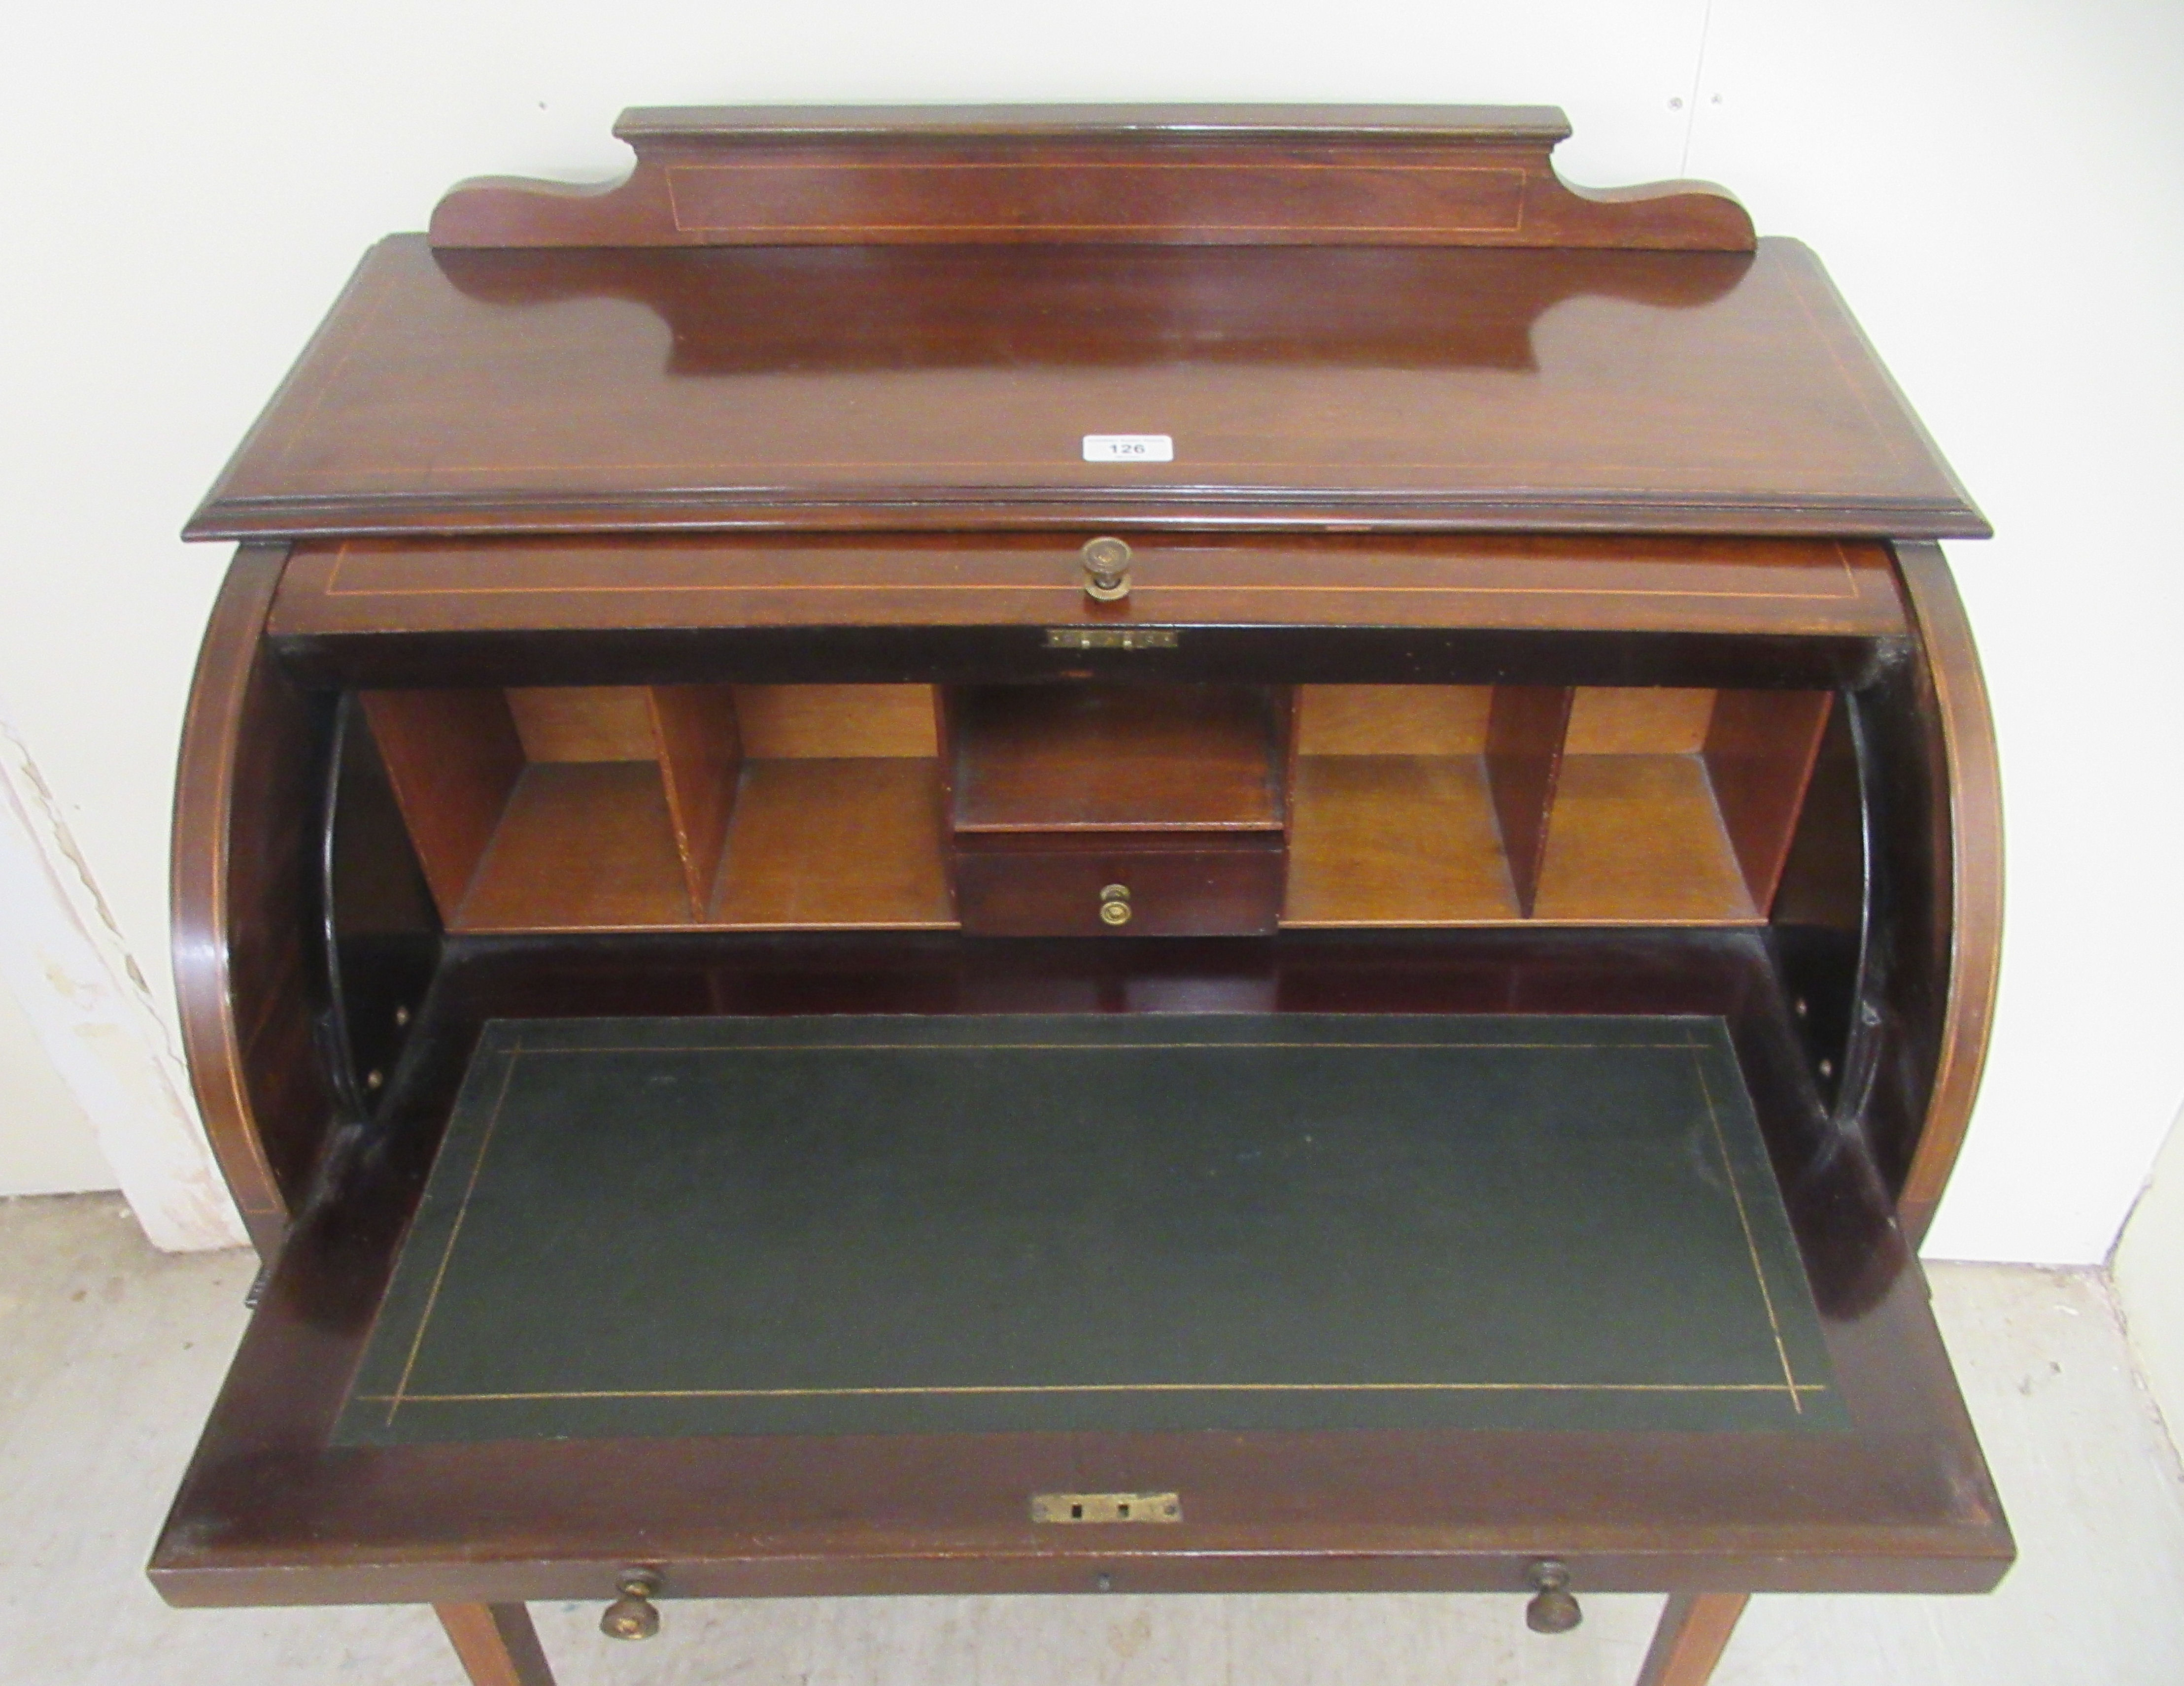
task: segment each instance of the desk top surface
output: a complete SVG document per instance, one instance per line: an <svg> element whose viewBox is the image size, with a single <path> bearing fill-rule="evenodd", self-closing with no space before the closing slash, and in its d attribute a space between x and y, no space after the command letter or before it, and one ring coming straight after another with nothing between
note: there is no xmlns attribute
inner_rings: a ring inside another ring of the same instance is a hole
<svg viewBox="0 0 2184 1686"><path fill-rule="evenodd" d="M871 529L1203 525L1953 537L1987 531L1808 252L1791 241L1763 241L1756 253L1395 248L862 247L433 251L421 236L396 236L376 247L189 527L191 537L751 527ZM1172 460L1087 461L1087 436L1164 437Z"/></svg>

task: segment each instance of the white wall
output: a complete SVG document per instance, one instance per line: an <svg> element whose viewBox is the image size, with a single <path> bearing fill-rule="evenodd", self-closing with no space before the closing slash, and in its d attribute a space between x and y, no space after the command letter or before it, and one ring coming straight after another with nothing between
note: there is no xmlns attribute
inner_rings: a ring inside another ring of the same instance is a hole
<svg viewBox="0 0 2184 1686"><path fill-rule="evenodd" d="M2112 1260L2113 1279L2140 1369L2160 1410L2173 1442L2184 1452L2184 1118L2179 1118L2158 1156L2150 1182L2129 1217Z"/></svg>
<svg viewBox="0 0 2184 1686"><path fill-rule="evenodd" d="M2003 738L2014 876L2004 1000L1986 1096L1932 1247L1948 1255L2082 1263L2103 1257L2184 1089L2184 1060L2166 1032L2183 1004L2184 910L2173 872L2184 682L2170 654L2184 554L2167 487L2184 455L2184 349L2170 278L2184 271L2184 9L2168 0L1549 0L1537 5L1190 0L1130 8L989 3L618 4L201 0L197 5L23 8L10 29L0 97L13 160L1 178L7 403L0 404L0 708L25 732L147 972L163 980L164 831L171 752L195 637L225 558L171 537L371 238L421 224L439 191L469 173L619 173L607 126L622 103L807 100L1265 98L1552 102L1574 116L1564 172L1592 185L1704 173L1740 191L1763 228L1814 242L2004 537L1953 549L1992 677Z"/></svg>
<svg viewBox="0 0 2184 1686"><path fill-rule="evenodd" d="M0 984L0 1195L58 1194L113 1189L119 1184L98 1149L92 1124L40 1043L12 989Z"/></svg>
<svg viewBox="0 0 2184 1686"><path fill-rule="evenodd" d="M163 1248L181 1249L237 1245L245 1235L188 1098L188 1082L172 1032L106 904L57 797L11 724L0 718L0 977L50 1067L69 1093L148 1238ZM16 1193L36 1188L36 1156L20 1156L10 1170ZM11 1068L35 1090L39 1066L26 1059ZM47 1138L31 1144L50 1153L59 1144ZM0 1132L0 1150L11 1146L10 1132Z"/></svg>

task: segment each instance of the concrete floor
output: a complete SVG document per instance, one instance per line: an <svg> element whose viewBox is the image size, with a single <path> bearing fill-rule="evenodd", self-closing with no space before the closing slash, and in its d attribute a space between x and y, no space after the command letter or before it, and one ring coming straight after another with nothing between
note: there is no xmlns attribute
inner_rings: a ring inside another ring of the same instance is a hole
<svg viewBox="0 0 2184 1686"><path fill-rule="evenodd" d="M241 1255L170 1258L151 1251L116 1199L87 1196L0 1201L0 1683L293 1686L336 1681L457 1686L461 1678L429 1613L415 1608L173 1612L144 1582L141 1566L245 1318L241 1301L255 1263ZM1942 1323L2017 1533L2022 1558L1998 1593L1981 1599L1774 1598L1755 1600L1715 1678L1722 1683L2173 1686L2184 1680L2184 1488L2172 1448L2133 1369L2105 1283L2094 1274L1943 1265L1930 1270ZM597 1635L595 1605L538 1608L541 1633L564 1686L720 1682L744 1686L1134 1686L1138 1683L1602 1686L1630 1680L1643 1652L1657 1600L1592 1597L1576 1634L1546 1639L1526 1633L1514 1599L1442 1597L1117 1598L820 1600L667 1606L665 1633L649 1644L620 1646Z"/></svg>

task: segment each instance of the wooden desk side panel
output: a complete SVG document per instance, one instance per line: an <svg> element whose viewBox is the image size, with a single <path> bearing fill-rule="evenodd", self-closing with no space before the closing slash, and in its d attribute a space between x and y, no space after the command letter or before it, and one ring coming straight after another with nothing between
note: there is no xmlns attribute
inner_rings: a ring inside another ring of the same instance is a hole
<svg viewBox="0 0 2184 1686"><path fill-rule="evenodd" d="M199 1110L230 1188L261 1254L277 1247L315 1160L332 1105L315 1048L309 881L315 854L318 779L327 713L286 682L265 651L261 633L288 550L281 544L242 546L216 602L200 653L181 744L172 844L172 960L184 1048Z"/></svg>
<svg viewBox="0 0 2184 1686"><path fill-rule="evenodd" d="M1998 759L1987 693L1967 615L1945 558L1937 544L1917 542L1895 547L1902 578L1922 635L1935 719L1946 770L1947 985L1938 1062L1924 1127L1898 1201L1903 1227L1914 1244L1929 1225L1963 1143L1985 1063L1998 983L2003 899L2003 834Z"/></svg>

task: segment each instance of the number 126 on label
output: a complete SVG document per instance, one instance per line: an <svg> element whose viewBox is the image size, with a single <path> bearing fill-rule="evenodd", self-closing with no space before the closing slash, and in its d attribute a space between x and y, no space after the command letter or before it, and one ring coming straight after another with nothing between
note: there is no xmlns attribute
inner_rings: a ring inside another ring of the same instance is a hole
<svg viewBox="0 0 2184 1686"><path fill-rule="evenodd" d="M1083 459L1089 463L1142 462L1167 463L1175 459L1172 435L1094 435L1083 437Z"/></svg>

